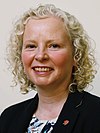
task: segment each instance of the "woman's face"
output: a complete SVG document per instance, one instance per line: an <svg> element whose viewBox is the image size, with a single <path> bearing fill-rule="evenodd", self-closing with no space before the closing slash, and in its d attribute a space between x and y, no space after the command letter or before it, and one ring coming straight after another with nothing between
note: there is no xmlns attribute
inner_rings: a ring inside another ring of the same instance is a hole
<svg viewBox="0 0 100 133"><path fill-rule="evenodd" d="M58 18L50 17L51 18L40 19L38 20L30 19L27 23L25 27L25 31L23 37L22 57L23 67L24 65L24 70L27 76L35 85L40 87L43 86L54 85L56 86L61 85L65 83L69 84L70 80L71 80L72 70L74 64L73 55L73 51L72 46L69 39L64 23L59 19Z"/></svg>

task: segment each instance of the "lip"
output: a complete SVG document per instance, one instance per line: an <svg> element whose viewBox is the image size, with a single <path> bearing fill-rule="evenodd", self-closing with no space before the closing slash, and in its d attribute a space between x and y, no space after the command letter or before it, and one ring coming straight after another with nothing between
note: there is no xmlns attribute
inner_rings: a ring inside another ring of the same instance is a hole
<svg viewBox="0 0 100 133"><path fill-rule="evenodd" d="M35 72L39 72L43 73L52 72L50 71L55 70L51 67L45 66L33 66L32 68Z"/></svg>

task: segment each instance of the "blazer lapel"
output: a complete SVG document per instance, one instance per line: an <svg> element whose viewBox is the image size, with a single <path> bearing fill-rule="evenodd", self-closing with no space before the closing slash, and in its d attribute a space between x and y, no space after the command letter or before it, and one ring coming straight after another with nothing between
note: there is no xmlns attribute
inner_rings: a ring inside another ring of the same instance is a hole
<svg viewBox="0 0 100 133"><path fill-rule="evenodd" d="M52 132L53 133L59 133L57 132L62 133L72 133L73 131L74 126L77 120L80 109L78 108L80 108L82 104L83 96L84 93L76 92L74 93L70 93L68 98L64 105L64 106L56 123Z"/></svg>

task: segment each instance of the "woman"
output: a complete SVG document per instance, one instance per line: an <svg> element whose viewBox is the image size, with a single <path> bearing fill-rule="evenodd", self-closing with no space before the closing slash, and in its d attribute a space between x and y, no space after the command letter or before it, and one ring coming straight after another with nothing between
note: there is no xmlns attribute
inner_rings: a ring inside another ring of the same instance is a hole
<svg viewBox="0 0 100 133"><path fill-rule="evenodd" d="M46 4L35 9L31 9L24 14L15 24L14 29L11 35L9 49L10 47L10 62L13 67L14 80L17 84L17 80L21 85L21 91L26 94L30 89L34 89L38 92L35 97L31 99L12 106L8 108L1 114L0 123L0 133L57 133L100 133L100 98L92 95L84 91L84 90L90 83L94 77L95 73L94 66L95 62L90 45L90 38L86 33L82 26L75 17L57 8L53 5Z"/></svg>

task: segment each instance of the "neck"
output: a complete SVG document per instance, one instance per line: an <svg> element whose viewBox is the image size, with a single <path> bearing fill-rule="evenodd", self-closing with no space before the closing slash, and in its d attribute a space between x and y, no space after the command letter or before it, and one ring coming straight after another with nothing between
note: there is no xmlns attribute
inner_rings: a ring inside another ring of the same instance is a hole
<svg viewBox="0 0 100 133"><path fill-rule="evenodd" d="M37 91L38 89L39 101L38 108L36 112L36 116L40 119L52 119L56 117L60 114L62 108L68 96L69 91L64 87L64 88L55 89L53 88L54 89L50 91L50 90L49 89L51 88L48 89L49 91L48 91L44 89L39 89L38 87Z"/></svg>
<svg viewBox="0 0 100 133"><path fill-rule="evenodd" d="M63 90L61 91L53 92L52 94L48 93L50 94L46 93L45 94L43 93L41 94L39 93L38 92L39 98L40 103L47 104L51 104L59 102L63 100L64 98L65 100L68 95L68 91L67 90Z"/></svg>

